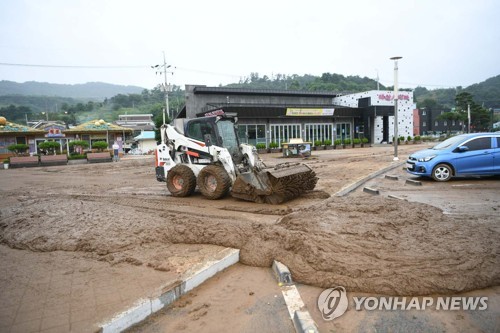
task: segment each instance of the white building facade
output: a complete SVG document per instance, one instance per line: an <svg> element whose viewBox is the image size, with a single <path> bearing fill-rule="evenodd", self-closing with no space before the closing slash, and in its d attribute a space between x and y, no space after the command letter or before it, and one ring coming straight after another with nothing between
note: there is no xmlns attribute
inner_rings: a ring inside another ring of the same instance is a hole
<svg viewBox="0 0 500 333"><path fill-rule="evenodd" d="M355 108L364 107L368 113L367 120L370 126L370 133L374 143L392 142L394 135L394 111L389 109L394 107L394 91L388 91L375 90L364 92L345 95L333 98L333 104ZM398 136L406 138L409 136L413 137L413 112L416 108L413 98L413 92L400 91L398 95Z"/></svg>

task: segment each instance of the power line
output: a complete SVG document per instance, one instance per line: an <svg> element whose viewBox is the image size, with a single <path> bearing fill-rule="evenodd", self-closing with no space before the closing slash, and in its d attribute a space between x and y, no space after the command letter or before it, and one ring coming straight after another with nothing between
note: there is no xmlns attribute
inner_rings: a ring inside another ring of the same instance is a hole
<svg viewBox="0 0 500 333"><path fill-rule="evenodd" d="M83 65L53 65L33 64L29 64L9 63L0 63L0 66L24 67L28 67L51 68L62 68L85 69L113 69L136 68L147 68L150 67L145 65L113 66L105 66Z"/></svg>

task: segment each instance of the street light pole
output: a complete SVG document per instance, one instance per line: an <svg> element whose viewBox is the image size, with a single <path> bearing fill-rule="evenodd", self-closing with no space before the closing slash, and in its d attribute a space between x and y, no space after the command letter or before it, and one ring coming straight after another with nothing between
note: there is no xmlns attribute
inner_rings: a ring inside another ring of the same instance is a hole
<svg viewBox="0 0 500 333"><path fill-rule="evenodd" d="M394 156L393 160L395 161L399 161L398 154L398 60L403 58L399 56L395 56L397 57L392 57L389 59L394 61L394 137L393 141L394 147Z"/></svg>

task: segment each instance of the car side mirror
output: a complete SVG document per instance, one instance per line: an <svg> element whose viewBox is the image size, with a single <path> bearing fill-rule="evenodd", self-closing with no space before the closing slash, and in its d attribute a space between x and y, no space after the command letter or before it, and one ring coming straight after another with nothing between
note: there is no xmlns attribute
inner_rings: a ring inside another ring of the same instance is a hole
<svg viewBox="0 0 500 333"><path fill-rule="evenodd" d="M204 141L206 146L209 147L212 145L211 140L211 135L209 134L205 134L204 137Z"/></svg>
<svg viewBox="0 0 500 333"><path fill-rule="evenodd" d="M469 150L468 146L461 146L457 148L457 151L460 152L465 152Z"/></svg>

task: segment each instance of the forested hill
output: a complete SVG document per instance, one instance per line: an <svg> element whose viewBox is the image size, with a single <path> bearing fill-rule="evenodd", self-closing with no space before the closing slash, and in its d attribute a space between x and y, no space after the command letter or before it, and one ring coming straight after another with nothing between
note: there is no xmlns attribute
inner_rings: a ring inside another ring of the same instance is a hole
<svg viewBox="0 0 500 333"><path fill-rule="evenodd" d="M320 76L306 75L300 76L296 74L292 75L278 74L269 77L266 75L260 77L258 73L251 73L250 76L242 79L237 83L226 85L226 87L238 88L261 89L295 90L318 91L353 92L359 92L377 89L377 82L367 77L351 76L345 76L333 73L324 73ZM380 89L385 89L384 85L380 85Z"/></svg>
<svg viewBox="0 0 500 333"><path fill-rule="evenodd" d="M57 84L31 81L22 83L2 80L4 81L0 81L0 96L9 95L53 96L68 97L78 99L88 99L103 100L119 94L139 94L145 89L137 86L127 86L117 85L99 82L91 82L83 84Z"/></svg>
<svg viewBox="0 0 500 333"><path fill-rule="evenodd" d="M324 73L320 76L307 75L301 76L295 74L291 75L277 74L270 77L266 75L261 77L258 73L251 73L250 76L242 79L237 83L226 85L226 87L238 88L261 89L276 89L318 91L331 91L336 92L349 93L373 90L377 89L377 82L371 78L355 76L345 76L333 73ZM476 103L487 108L500 108L500 75L488 79L483 82L475 84L465 88L460 87L445 89L434 89L430 90L424 87L413 88L415 101L419 104L426 100L433 100L435 104L441 107L450 108L454 107L455 103L455 96L461 92L468 92L472 95ZM380 84L379 89L381 90L394 88ZM409 90L402 86L400 90Z"/></svg>
<svg viewBox="0 0 500 333"><path fill-rule="evenodd" d="M417 87L414 91L414 97L418 104L427 100L434 100L439 105L449 108L455 106L455 96L462 92L470 93L473 97L475 102L486 108L500 108L500 75L488 79L480 83L474 84L465 88L461 87L446 89L437 89L431 90L421 87Z"/></svg>

